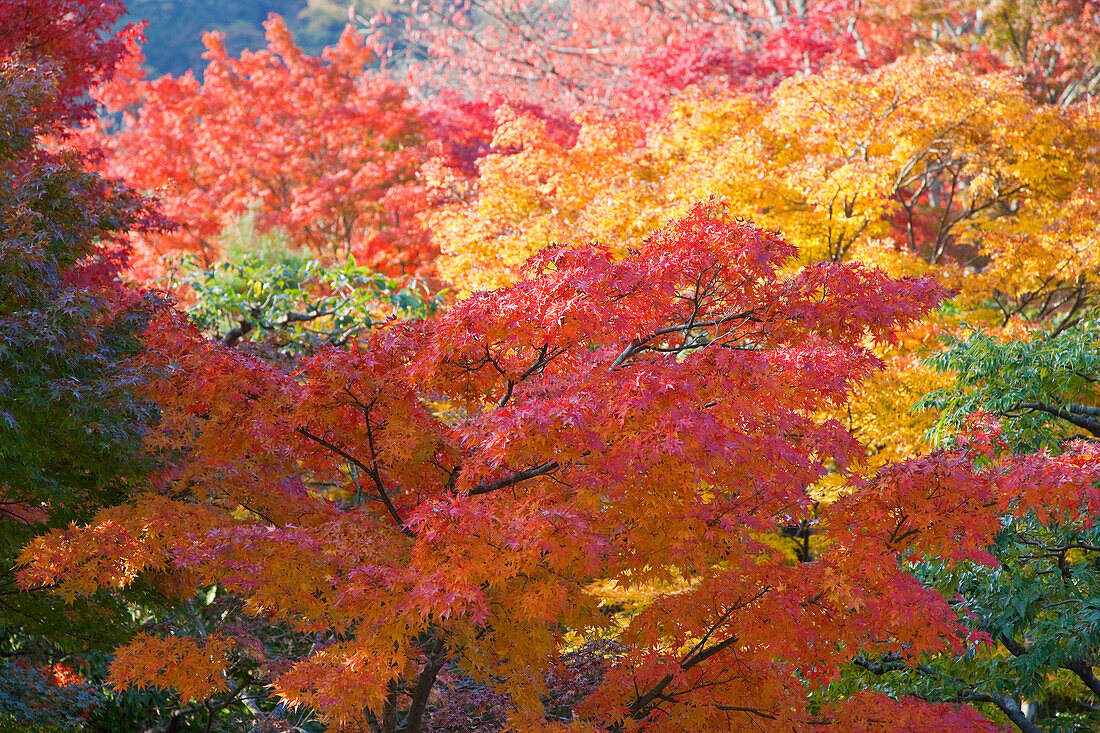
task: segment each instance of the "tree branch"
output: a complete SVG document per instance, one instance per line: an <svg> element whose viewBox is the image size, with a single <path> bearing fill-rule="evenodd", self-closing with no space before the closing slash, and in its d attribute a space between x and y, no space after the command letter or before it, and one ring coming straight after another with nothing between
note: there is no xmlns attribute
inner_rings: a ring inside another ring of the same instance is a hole
<svg viewBox="0 0 1100 733"><path fill-rule="evenodd" d="M296 427L296 432L339 455L362 470L368 475L375 479L380 499L393 519L400 527L402 532L411 538L415 534L407 526L390 499L374 469L368 466L363 462L335 444L310 432L306 428Z"/></svg>
<svg viewBox="0 0 1100 733"><path fill-rule="evenodd" d="M406 733L420 733L430 693L439 672L447 661L442 640L437 636L432 639L427 648L427 659L424 667L421 671L411 695L408 712L403 730Z"/></svg>
<svg viewBox="0 0 1100 733"><path fill-rule="evenodd" d="M1065 408L1059 407L1038 402L1024 402L1017 405L1015 409L1025 409L1047 413L1073 424L1086 430L1094 436L1100 437L1100 408L1071 403Z"/></svg>
<svg viewBox="0 0 1100 733"><path fill-rule="evenodd" d="M1077 675L1094 695L1100 696L1100 679L1098 679L1092 670L1092 666L1086 661L1082 659L1076 659L1066 662L1061 666Z"/></svg>
<svg viewBox="0 0 1100 733"><path fill-rule="evenodd" d="M480 484L470 489L468 495L474 496L488 493L515 485L532 478L549 474L559 469L560 465L557 461L551 460L539 466L512 474L512 475L496 481Z"/></svg>
<svg viewBox="0 0 1100 733"><path fill-rule="evenodd" d="M880 676L888 672L911 669L923 675L971 687L970 691L960 693L942 702L981 702L994 704L1024 733L1042 733L1041 729L1029 720L1012 697L998 693L986 693L973 690L972 686L960 679L944 677L926 665L911 667L893 655L887 654L879 664L858 657L852 660L854 664ZM1012 640L1002 636L1001 640L1012 653L1017 654L1009 647L1023 648Z"/></svg>

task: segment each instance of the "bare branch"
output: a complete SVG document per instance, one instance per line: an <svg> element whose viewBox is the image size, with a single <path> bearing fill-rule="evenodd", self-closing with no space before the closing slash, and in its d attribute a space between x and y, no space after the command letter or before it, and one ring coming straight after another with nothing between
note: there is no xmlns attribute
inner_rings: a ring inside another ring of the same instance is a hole
<svg viewBox="0 0 1100 733"><path fill-rule="evenodd" d="M547 475L558 470L560 466L557 461L551 460L537 467L514 473L507 477L491 482L480 484L474 487L467 493L471 496L485 494L515 485L535 477Z"/></svg>

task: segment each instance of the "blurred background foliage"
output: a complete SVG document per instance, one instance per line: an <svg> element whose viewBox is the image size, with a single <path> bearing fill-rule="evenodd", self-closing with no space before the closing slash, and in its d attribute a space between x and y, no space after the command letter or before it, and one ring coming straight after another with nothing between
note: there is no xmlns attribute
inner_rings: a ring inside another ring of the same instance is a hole
<svg viewBox="0 0 1100 733"><path fill-rule="evenodd" d="M205 65L202 55L205 50L201 38L204 32L216 30L225 34L225 44L230 55L238 56L243 49L258 50L266 46L262 24L272 12L284 16L299 45L309 53L317 55L324 46L335 43L348 21L349 6L354 7L356 13L369 18L378 10L391 11L395 4L389 0L231 0L133 0L127 4L130 11L124 22L146 20L144 52L147 58L145 67L150 79L166 73L178 76L192 68L198 76Z"/></svg>

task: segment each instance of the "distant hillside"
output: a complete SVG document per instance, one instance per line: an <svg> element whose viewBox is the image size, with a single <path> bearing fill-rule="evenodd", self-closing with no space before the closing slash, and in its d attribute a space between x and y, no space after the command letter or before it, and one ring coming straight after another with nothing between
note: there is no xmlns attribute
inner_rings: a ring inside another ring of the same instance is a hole
<svg viewBox="0 0 1100 733"><path fill-rule="evenodd" d="M226 45L230 53L235 55L245 48L256 49L265 45L262 23L270 13L280 14L286 19L300 45L312 54L336 40L347 22L348 0L130 0L127 4L130 10L128 20L147 20L145 52L151 77L168 73L179 75L190 69L201 70L204 65L201 37L203 32L216 29L224 32ZM355 0L357 11L368 17L378 8L393 5L385 0Z"/></svg>

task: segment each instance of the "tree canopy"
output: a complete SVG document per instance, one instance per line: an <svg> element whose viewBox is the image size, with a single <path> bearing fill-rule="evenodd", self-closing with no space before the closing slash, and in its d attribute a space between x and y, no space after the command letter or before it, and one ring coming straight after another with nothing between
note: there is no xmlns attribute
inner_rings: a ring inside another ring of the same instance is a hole
<svg viewBox="0 0 1100 733"><path fill-rule="evenodd" d="M1100 726L1100 536L1097 286L1100 13L1091 1L919 4L860 2L435 2L353 6L345 30L326 47L293 36L306 20L268 17L263 44L242 52L207 33L204 71L150 78L143 69L142 32L118 2L0 0L0 112L0 683L0 730L530 732L1082 730Z"/></svg>

